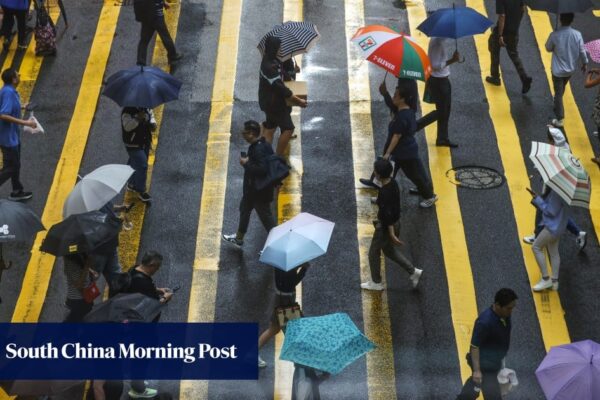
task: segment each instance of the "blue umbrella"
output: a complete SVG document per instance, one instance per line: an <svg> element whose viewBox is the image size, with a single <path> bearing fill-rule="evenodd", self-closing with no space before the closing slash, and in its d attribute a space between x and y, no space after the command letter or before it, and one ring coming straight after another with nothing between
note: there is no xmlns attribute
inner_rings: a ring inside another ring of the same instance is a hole
<svg viewBox="0 0 600 400"><path fill-rule="evenodd" d="M484 33L489 28L493 25L493 22L473 9L468 7L457 7L453 6L452 8L443 8L436 11L416 28L430 37L439 37L456 39L467 36Z"/></svg>
<svg viewBox="0 0 600 400"><path fill-rule="evenodd" d="M365 354L373 350L376 346L360 332L347 313L337 313L316 317L306 317L290 321L287 325L283 347L279 359L290 361L319 370L333 374L339 373L346 367Z"/></svg>
<svg viewBox="0 0 600 400"><path fill-rule="evenodd" d="M170 101L178 99L180 89L182 82L158 68L142 66L137 66L132 68L119 71L112 75L107 79L103 94L113 100L121 107L134 107L153 108Z"/></svg>

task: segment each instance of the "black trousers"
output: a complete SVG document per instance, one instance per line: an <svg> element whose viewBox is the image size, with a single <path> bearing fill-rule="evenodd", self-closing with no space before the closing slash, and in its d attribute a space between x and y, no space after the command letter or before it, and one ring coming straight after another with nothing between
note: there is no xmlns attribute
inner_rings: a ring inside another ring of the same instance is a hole
<svg viewBox="0 0 600 400"><path fill-rule="evenodd" d="M176 48L166 25L164 17L160 17L156 16L152 22L142 22L141 26L140 39L138 44L137 59L138 64L146 65L147 55L147 48L155 32L157 32L163 43L167 51L167 56L170 61L176 56Z"/></svg>
<svg viewBox="0 0 600 400"><path fill-rule="evenodd" d="M267 232L268 232L276 225L273 214L271 210L271 202L268 202L257 200L249 196L244 195L241 200L239 209L240 213L240 218L238 228L239 233L245 234L247 231L252 210L256 210L259 218Z"/></svg>
<svg viewBox="0 0 600 400"><path fill-rule="evenodd" d="M437 142L441 142L448 141L448 125L451 109L451 85L448 77L440 77L430 77L428 82L432 100L435 102L437 114Z"/></svg>
<svg viewBox="0 0 600 400"><path fill-rule="evenodd" d="M519 75L522 82L524 82L528 77L518 53L518 43L519 39L518 34L504 34L503 37L505 43L505 47L509 57L513 63ZM501 47L499 43L498 28L494 28L489 38L488 45L491 57L491 64L490 75L495 78L499 78L500 76L499 68L500 58L500 51Z"/></svg>
<svg viewBox="0 0 600 400"><path fill-rule="evenodd" d="M82 322L85 315L91 311L93 307L93 303L88 303L81 299L67 299L66 304L70 311L66 318L65 318L64 322Z"/></svg>
<svg viewBox="0 0 600 400"><path fill-rule="evenodd" d="M434 196L432 184L427 174L423 164L420 158L414 158L416 159L398 160L394 159L395 165L394 173L393 177L395 178L398 170L402 169L407 178L413 182L417 188L421 197L428 200Z"/></svg>
<svg viewBox="0 0 600 400"><path fill-rule="evenodd" d="M26 26L27 10L18 10L2 6L3 14L4 14L3 19L1 31L2 35L5 39L9 39L11 35L14 24L15 17L17 21L18 37L18 43L23 45L26 41Z"/></svg>
<svg viewBox="0 0 600 400"><path fill-rule="evenodd" d="M482 379L481 390L486 400L502 400L501 392L497 377L499 369L482 369ZM460 394L456 398L456 400L466 400L475 399L479 396L474 396L474 383L471 377L465 382ZM470 353L466 357L469 367L473 368Z"/></svg>
<svg viewBox="0 0 600 400"><path fill-rule="evenodd" d="M3 158L3 166L0 172L0 186L6 182L10 178L11 180L13 192L17 192L23 190L23 186L19 180L20 170L20 145L9 147L0 146Z"/></svg>

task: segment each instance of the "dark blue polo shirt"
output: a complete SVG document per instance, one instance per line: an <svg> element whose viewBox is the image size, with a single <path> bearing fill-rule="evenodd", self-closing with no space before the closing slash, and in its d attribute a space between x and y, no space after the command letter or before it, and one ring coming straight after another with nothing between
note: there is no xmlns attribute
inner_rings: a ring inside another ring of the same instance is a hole
<svg viewBox="0 0 600 400"><path fill-rule="evenodd" d="M480 366L482 370L489 370L496 371L501 369L501 363L508 351L510 343L510 339L511 323L510 318L501 318L493 311L492 306L481 313L475 322L471 343L472 346L479 348L480 352Z"/></svg>
<svg viewBox="0 0 600 400"><path fill-rule="evenodd" d="M0 115L8 115L17 118L21 118L21 107L19 95L12 85L6 84L0 90ZM7 147L14 147L20 145L20 134L18 125L13 123L2 120L0 120L0 146Z"/></svg>

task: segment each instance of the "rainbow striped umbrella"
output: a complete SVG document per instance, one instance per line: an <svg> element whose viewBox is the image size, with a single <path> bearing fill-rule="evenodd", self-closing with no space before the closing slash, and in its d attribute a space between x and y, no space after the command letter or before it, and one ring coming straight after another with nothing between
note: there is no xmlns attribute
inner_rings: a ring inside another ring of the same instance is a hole
<svg viewBox="0 0 600 400"><path fill-rule="evenodd" d="M569 205L578 207L589 208L590 197L591 193L591 182L588 174L581 165L580 161L571 154L568 150L544 143L538 142L532 142L532 148L529 156L540 173L543 179L544 183L557 193Z"/></svg>
<svg viewBox="0 0 600 400"><path fill-rule="evenodd" d="M369 25L359 29L350 41L357 44L361 50L364 58L391 73L397 77L416 79L425 81L429 78L431 71L430 61L425 50L417 45L413 38L409 36L395 31L385 26L379 25Z"/></svg>

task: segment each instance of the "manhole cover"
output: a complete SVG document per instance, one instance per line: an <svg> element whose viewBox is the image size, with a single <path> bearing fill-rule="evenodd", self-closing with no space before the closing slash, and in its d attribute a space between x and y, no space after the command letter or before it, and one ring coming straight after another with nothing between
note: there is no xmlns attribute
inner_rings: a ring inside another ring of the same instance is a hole
<svg viewBox="0 0 600 400"><path fill-rule="evenodd" d="M473 189L490 189L498 187L503 184L505 179L504 176L497 171L491 168L479 166L461 166L449 170L446 174L450 181L458 186Z"/></svg>

